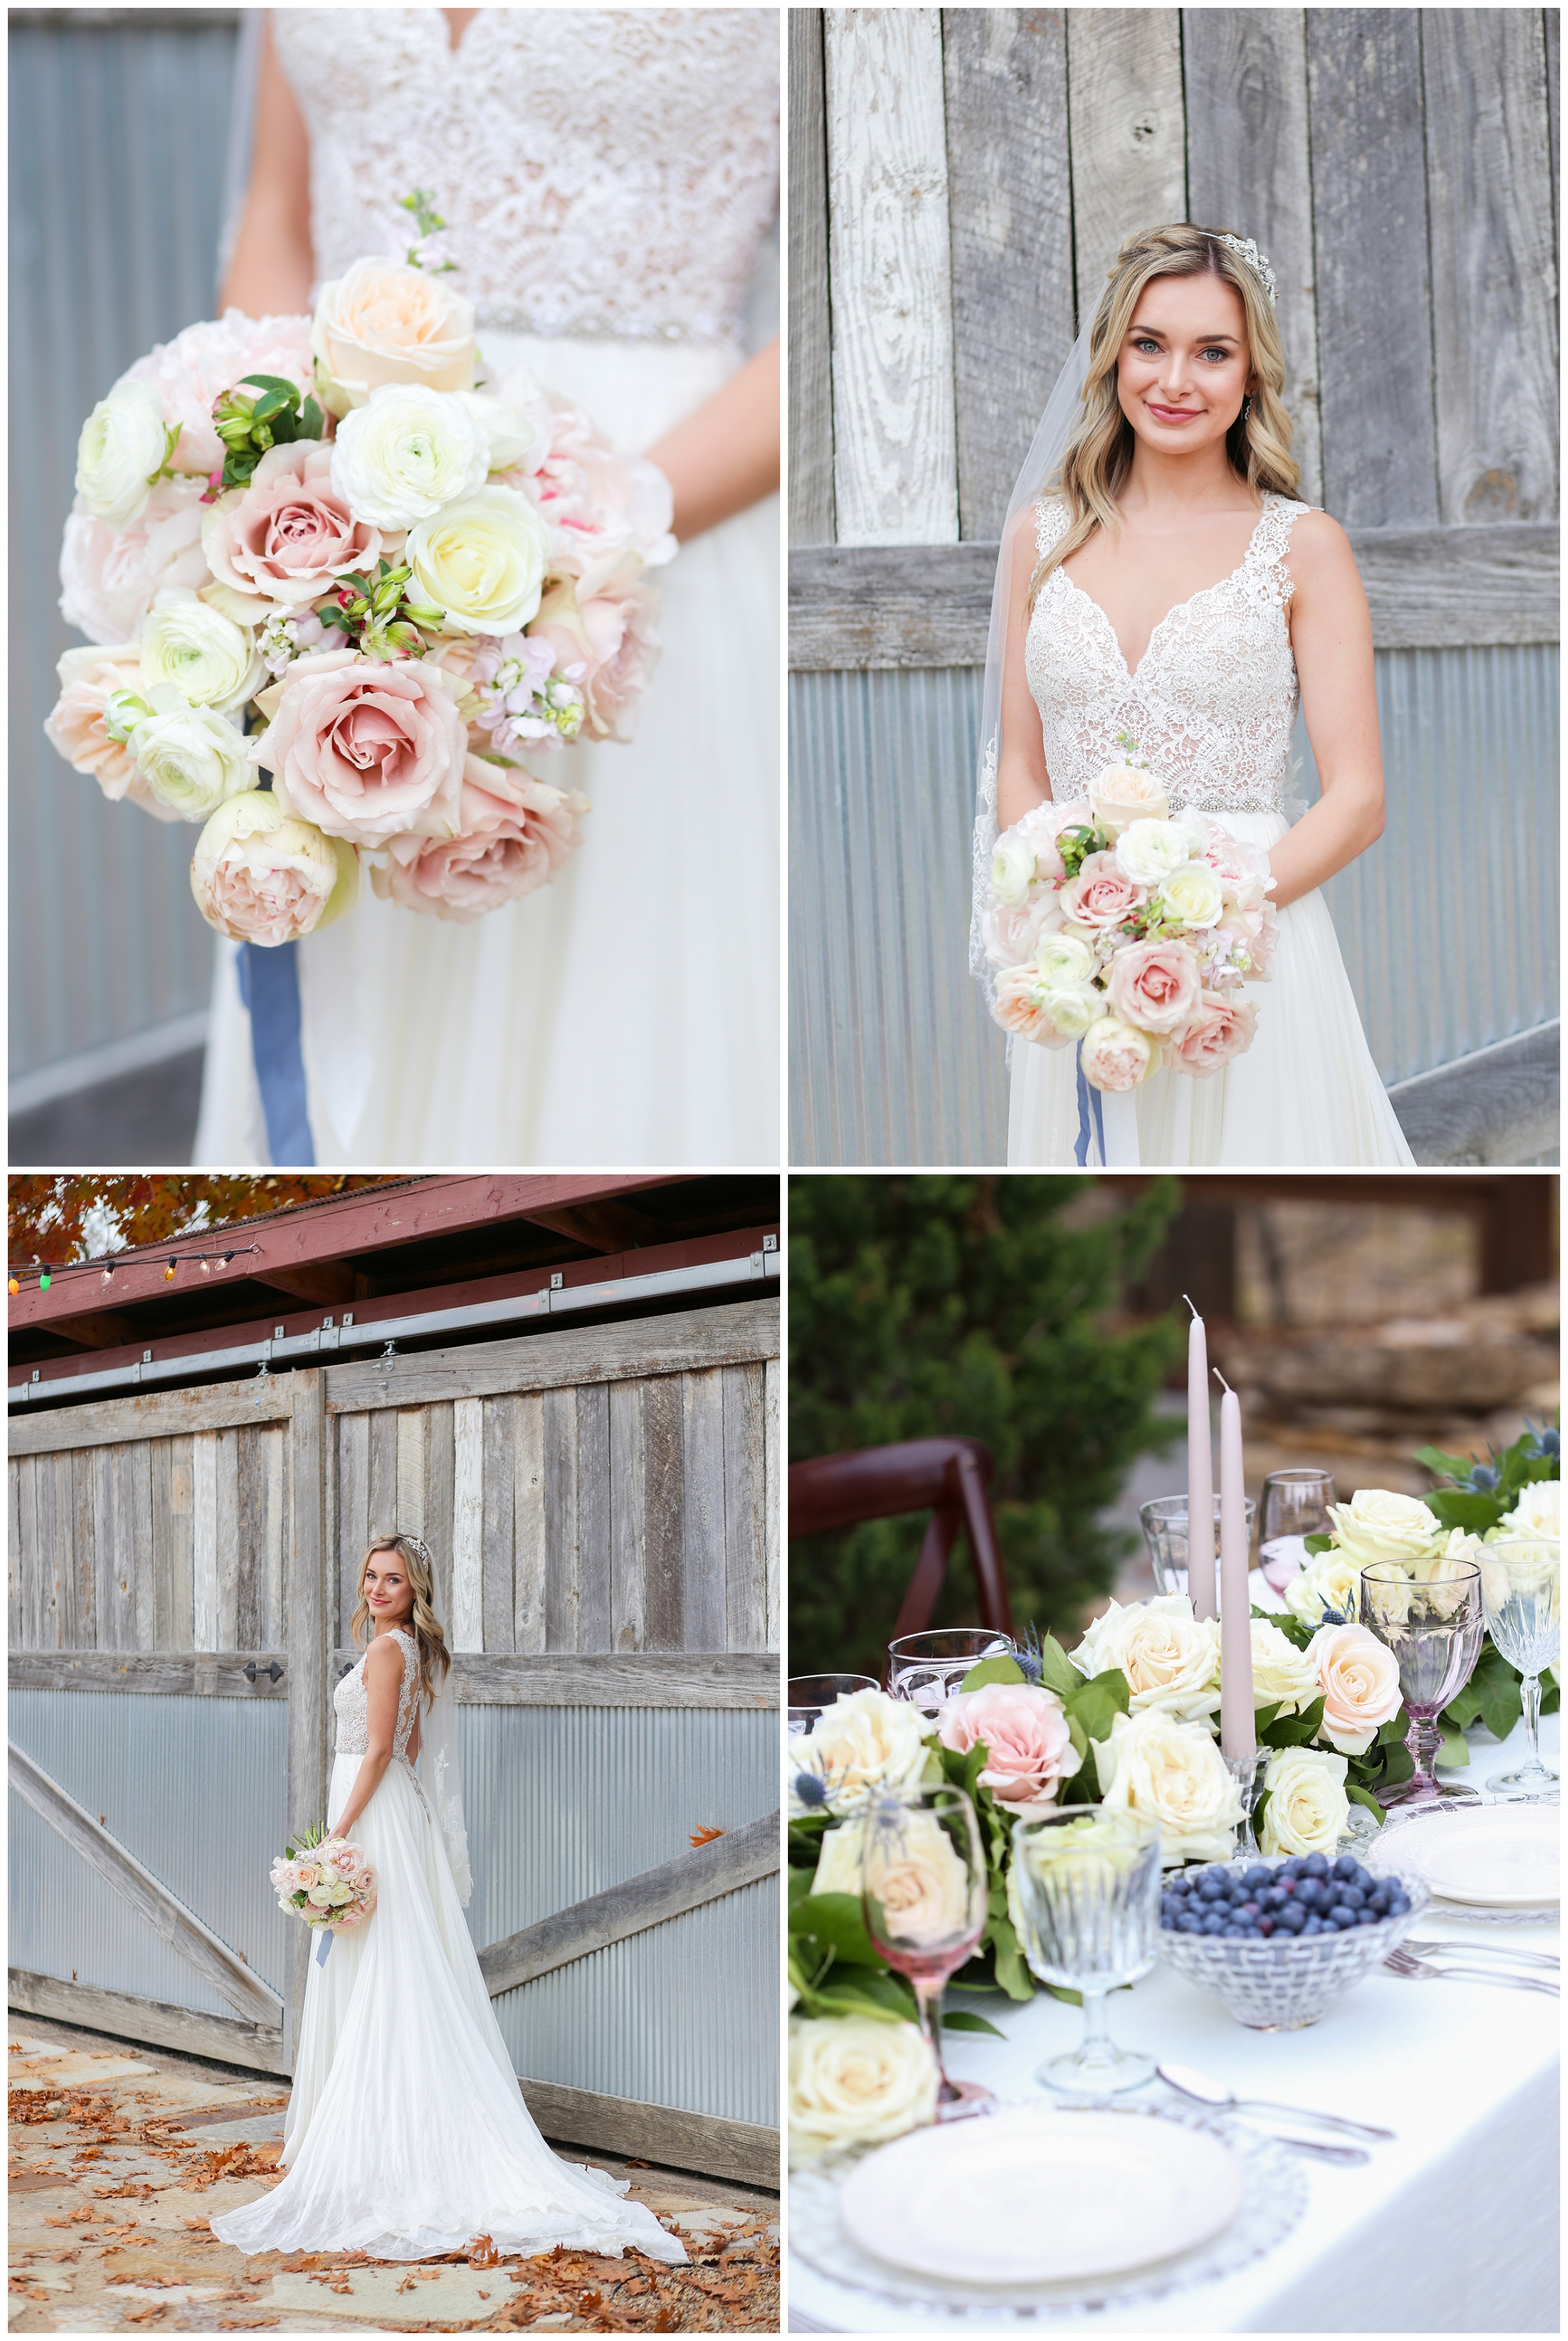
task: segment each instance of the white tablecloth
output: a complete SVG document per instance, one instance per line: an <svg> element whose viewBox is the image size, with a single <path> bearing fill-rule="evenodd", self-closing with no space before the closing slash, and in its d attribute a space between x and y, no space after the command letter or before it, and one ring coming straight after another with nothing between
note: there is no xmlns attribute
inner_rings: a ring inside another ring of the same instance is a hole
<svg viewBox="0 0 1568 2341"><path fill-rule="evenodd" d="M1397 2143L1372 2147L1370 2164L1344 2170L1302 2158L1309 2201L1303 2216L1277 2248L1222 2281L1174 2292L1145 2307L1100 2311L1092 2321L1100 2332L1504 2333L1558 2332L1558 2005L1547 1996L1461 1981L1417 1984L1378 1970L1304 2031L1262 2035L1238 2025L1219 2002L1161 1964L1132 1990L1112 1996L1111 2029L1119 2044L1188 2065L1233 2089L1395 2128ZM944 2043L950 2070L1012 2099L1029 2097L1040 2061L1074 2045L1083 2022L1078 2009L1044 1995L1001 2017L994 1998L969 2002L1005 2028L1006 2042L951 2032ZM822 2276L794 2252L789 2261L790 2329L892 2333L964 2330L949 2318L887 2306ZM1557 1950L1558 1928L1480 1925L1428 1916L1416 1936ZM1503 1762L1497 1743L1478 1731L1471 1770L1442 1777L1478 1787ZM1543 1725L1543 1751L1556 1760L1558 1718ZM1157 2082L1124 2103L1167 2095ZM1508 1742L1509 1756L1522 1751L1522 1730ZM998 2329L1027 2329L1001 2317Z"/></svg>

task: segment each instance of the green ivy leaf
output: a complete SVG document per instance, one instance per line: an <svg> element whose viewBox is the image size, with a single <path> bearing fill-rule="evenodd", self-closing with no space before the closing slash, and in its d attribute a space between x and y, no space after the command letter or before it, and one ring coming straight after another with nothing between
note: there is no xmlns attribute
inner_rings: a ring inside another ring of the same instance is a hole
<svg viewBox="0 0 1568 2341"><path fill-rule="evenodd" d="M996 2026L973 2011L961 2010L944 2014L942 2017L943 2031L963 2031L985 2034L1000 2038L1007 2037Z"/></svg>
<svg viewBox="0 0 1568 2341"><path fill-rule="evenodd" d="M1083 1681L1065 1706L1068 1715L1076 1718L1090 1739L1109 1740L1115 1714L1130 1712L1130 1688L1121 1669L1113 1669Z"/></svg>
<svg viewBox="0 0 1568 2341"><path fill-rule="evenodd" d="M810 1938L834 1952L835 1958L848 1965L878 1968L883 1965L866 1932L859 1897L833 1893L804 1898L790 1913L792 1936Z"/></svg>
<svg viewBox="0 0 1568 2341"><path fill-rule="evenodd" d="M1027 1679L1014 1658L1005 1653L981 1660L965 1675L960 1687L963 1692L974 1691L992 1683L1002 1682L1014 1685L1025 1683Z"/></svg>
<svg viewBox="0 0 1568 2341"><path fill-rule="evenodd" d="M1371 1790L1355 1782L1346 1779L1346 1796L1352 1801L1357 1803L1375 1813L1381 1827L1384 1818L1383 1808Z"/></svg>
<svg viewBox="0 0 1568 2341"><path fill-rule="evenodd" d="M1323 1698L1320 1695L1303 1712L1293 1716L1278 1718L1269 1728L1267 1732L1257 1734L1270 1746L1280 1748L1306 1745L1313 1739L1322 1723L1324 1705Z"/></svg>
<svg viewBox="0 0 1568 2341"><path fill-rule="evenodd" d="M1084 1679L1080 1670L1075 1667L1056 1638L1048 1634L1043 1639L1040 1649L1040 1682L1043 1687L1054 1692L1065 1702L1074 1695Z"/></svg>
<svg viewBox="0 0 1568 2341"><path fill-rule="evenodd" d="M1468 1745L1462 1731L1443 1726L1440 1742L1434 1759L1434 1766L1439 1768L1463 1768L1470 1763L1470 1752Z"/></svg>
<svg viewBox="0 0 1568 2341"><path fill-rule="evenodd" d="M1494 1495L1441 1489L1430 1492L1422 1499L1445 1528L1461 1529L1470 1534L1483 1534L1496 1525L1503 1509Z"/></svg>
<svg viewBox="0 0 1568 2341"><path fill-rule="evenodd" d="M1333 1549L1333 1539L1324 1532L1312 1532L1303 1539L1304 1547L1310 1554L1315 1557L1324 1552Z"/></svg>

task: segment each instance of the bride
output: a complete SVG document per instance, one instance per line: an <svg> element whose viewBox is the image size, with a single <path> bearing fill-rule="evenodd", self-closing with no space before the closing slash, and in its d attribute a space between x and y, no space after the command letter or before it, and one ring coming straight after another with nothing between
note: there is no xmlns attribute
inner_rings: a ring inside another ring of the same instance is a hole
<svg viewBox="0 0 1568 2341"><path fill-rule="evenodd" d="M1253 996L1258 1014L1252 1047L1204 1078L1166 1069L1104 1104L1101 1159L1120 1165L1394 1165L1413 1161L1368 1050L1321 887L1382 834L1383 796L1370 614L1347 538L1334 520L1297 499L1272 273L1254 244L1183 223L1129 237L1046 413L1003 534L984 721L972 958L984 979L991 858L998 836L1045 802L1081 800L1130 737L1175 812L1193 807L1267 852L1280 929L1272 981ZM1008 1162L1040 1166L1093 1160L1075 1051L1016 1040L1013 1042ZM1283 809L1297 703L1303 707L1322 786L1321 800L1291 827Z"/></svg>
<svg viewBox="0 0 1568 2341"><path fill-rule="evenodd" d="M253 168L221 301L255 315L306 312L315 288L367 254L401 256L413 231L400 200L418 187L432 193L494 388L519 365L584 409L620 449L647 453L671 481L678 555L660 571L662 656L632 744L576 745L554 754L543 776L592 800L580 849L555 882L466 925L411 914L363 892L353 913L295 946L308 1137L299 1150L320 1164L737 1164L777 1160L778 344L742 362L743 306L777 198L777 16L774 11L414 8L269 11L260 40ZM195 1161L211 1165L268 1160L235 947L220 942Z"/></svg>
<svg viewBox="0 0 1568 2341"><path fill-rule="evenodd" d="M434 1614L431 1557L416 1537L378 1538L363 1560L353 1637L375 1624L367 1653L335 1689L336 1743L326 1818L334 1835L355 1839L375 1869L377 1900L368 1921L329 1938L325 1964L312 1957L285 2121L285 2179L267 2195L210 2223L218 2237L245 2252L360 2249L375 2258L412 2261L456 2251L485 2234L502 2253L541 2254L559 2245L616 2256L628 2246L668 2263L685 2259L684 2246L644 2207L620 2199L627 2183L555 2157L528 2116L463 1917L469 1879L444 1631ZM425 1732L424 1785L412 1767Z"/></svg>

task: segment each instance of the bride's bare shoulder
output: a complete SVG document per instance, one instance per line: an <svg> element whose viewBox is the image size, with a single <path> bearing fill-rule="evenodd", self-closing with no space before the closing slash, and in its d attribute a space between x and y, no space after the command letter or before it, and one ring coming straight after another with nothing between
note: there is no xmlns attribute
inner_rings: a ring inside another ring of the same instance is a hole
<svg viewBox="0 0 1568 2341"><path fill-rule="evenodd" d="M1295 514L1291 527L1283 563L1298 590L1334 590L1359 577L1350 540L1342 525L1324 511L1309 508Z"/></svg>

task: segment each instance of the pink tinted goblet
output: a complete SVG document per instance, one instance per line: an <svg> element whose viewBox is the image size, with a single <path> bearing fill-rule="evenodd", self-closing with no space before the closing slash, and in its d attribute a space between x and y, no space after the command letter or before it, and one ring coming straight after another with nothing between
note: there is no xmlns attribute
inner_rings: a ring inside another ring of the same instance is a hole
<svg viewBox="0 0 1568 2341"><path fill-rule="evenodd" d="M940 2001L947 1979L964 1964L978 1945L987 1915L988 1873L973 1803L961 1788L942 1785L880 1795L867 1811L863 1859L863 1904L865 1925L874 1949L890 1968L906 1977L914 1991L921 2029L935 2058L939 2078L937 2117L939 2121L993 2094L976 2083L953 2083L945 2072L940 2047Z"/></svg>
<svg viewBox="0 0 1568 2341"><path fill-rule="evenodd" d="M1393 1651L1397 1660L1403 1704L1412 1720L1405 1739L1415 1767L1412 1779L1376 1791L1383 1805L1479 1801L1473 1790L1437 1782L1434 1766L1442 1738L1438 1717L1474 1670L1484 1634L1481 1569L1473 1562L1443 1558L1383 1560L1363 1569L1360 1580L1361 1622Z"/></svg>

